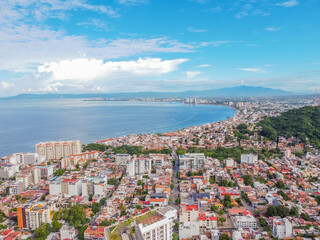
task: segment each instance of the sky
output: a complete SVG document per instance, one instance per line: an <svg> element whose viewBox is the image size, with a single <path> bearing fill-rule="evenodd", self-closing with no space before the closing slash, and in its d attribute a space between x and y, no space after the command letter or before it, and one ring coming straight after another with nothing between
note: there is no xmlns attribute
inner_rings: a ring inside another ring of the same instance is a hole
<svg viewBox="0 0 320 240"><path fill-rule="evenodd" d="M311 93L320 87L320 0L127 0L0 0L0 98L25 93L87 93L102 92L177 91L213 89L243 85L269 87L302 93Z"/></svg>

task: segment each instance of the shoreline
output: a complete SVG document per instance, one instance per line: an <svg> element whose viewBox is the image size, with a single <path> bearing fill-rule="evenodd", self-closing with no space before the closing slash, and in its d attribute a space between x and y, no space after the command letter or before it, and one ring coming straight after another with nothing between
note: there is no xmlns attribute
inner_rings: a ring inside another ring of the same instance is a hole
<svg viewBox="0 0 320 240"><path fill-rule="evenodd" d="M66 134L52 134L50 130L46 135L47 137L43 138L42 135L36 134L31 134L29 138L28 132L32 131L34 125L30 125L27 130L20 133L26 136L21 143L17 143L15 148L11 147L11 142L18 140L13 138L10 139L4 139L5 143L1 157L9 156L15 153L24 152L34 152L34 144L47 141L60 141L78 139L85 145L92 143L101 141L101 139L112 138L116 139L136 135L151 135L159 133L169 133L177 132L178 130L191 128L228 120L233 117L238 113L238 110L230 106L222 104L190 104L185 109L182 107L188 105L180 102L173 102L174 105L181 106L177 112L174 108L168 112L174 111L174 118L180 114L185 113L182 118L185 123L176 120L173 124L169 121L163 121L159 119L158 122L152 121L150 126L139 122L136 125L128 124L128 121L119 122L121 126L127 126L127 128L120 128L118 127L109 129L109 127L98 127L102 125L97 125L96 129L91 136L87 133L91 130L86 128L78 134L75 137L71 136L67 137ZM207 106L207 109L201 110L200 108L194 111L195 117L188 120L191 115L188 115L189 107L194 107L197 105ZM160 106L171 105L170 102L142 102L137 105L149 105L153 104ZM210 107L221 106L221 110L216 113L211 115L205 113L210 111ZM98 115L96 119L100 119L101 124L106 125L106 121ZM157 118L155 114L155 118L150 118L150 121ZM15 105L12 106L8 106L10 110ZM38 105L43 108L43 103ZM145 123L150 123L147 118ZM103 132L112 134L104 135ZM73 108L73 104L68 107ZM60 124L56 129L60 129ZM164 119L169 118L166 115ZM222 115L218 114L221 111ZM200 122L204 119L203 123ZM219 120L220 117L223 120Z"/></svg>
<svg viewBox="0 0 320 240"><path fill-rule="evenodd" d="M167 132L153 133L147 133L133 134L129 134L117 137L110 137L103 140L98 140L93 143L98 143L103 144L104 141L110 139L114 139L123 138L131 136L151 135L158 134L162 134L162 135L176 132L180 130L197 127L203 127L206 125L211 124L228 121L229 119L234 117L239 113L239 109L236 108L231 106L220 104L207 104L209 103L203 104L191 104L183 103L179 102L182 104L191 105L206 105L221 106L228 107L234 110L235 112L233 115L233 116L228 117L224 120L222 120L214 122L210 122L198 125L192 125L184 128L171 131ZM179 103L178 101L177 103Z"/></svg>

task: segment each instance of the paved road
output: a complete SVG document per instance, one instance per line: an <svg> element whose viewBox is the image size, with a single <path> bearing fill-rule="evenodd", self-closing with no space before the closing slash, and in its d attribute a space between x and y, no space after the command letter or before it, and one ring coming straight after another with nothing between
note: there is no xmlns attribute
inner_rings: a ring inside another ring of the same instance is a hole
<svg viewBox="0 0 320 240"><path fill-rule="evenodd" d="M171 206L178 210L179 212L179 205L176 204L176 200L179 196L179 185L177 177L177 174L179 170L179 159L175 151L172 148L172 156L175 161L175 165L173 167L174 172L173 173L173 179L174 187L172 191L171 192L171 196L170 196L172 201ZM179 238L179 231L176 231L174 230L172 231L178 234L178 240ZM175 222L179 222L179 215L175 221Z"/></svg>

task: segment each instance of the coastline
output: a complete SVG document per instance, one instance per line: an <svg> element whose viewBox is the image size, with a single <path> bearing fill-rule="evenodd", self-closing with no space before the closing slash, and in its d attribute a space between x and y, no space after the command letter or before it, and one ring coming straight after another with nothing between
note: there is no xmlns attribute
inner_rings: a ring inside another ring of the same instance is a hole
<svg viewBox="0 0 320 240"><path fill-rule="evenodd" d="M159 102L153 103L152 102L108 104L101 104L95 103L91 104L83 103L69 99L65 102L60 100L34 101L17 100L0 106L1 110L6 113L4 118L0 119L2 140L0 137L0 142L2 145L1 157L20 152L34 152L34 145L39 142L52 141L81 140L83 144L93 143L108 137L119 138L131 135L143 135L160 133L175 132L181 129L190 128L227 120L237 114L237 110L223 104L198 104L195 106L178 103Z"/></svg>
<svg viewBox="0 0 320 240"><path fill-rule="evenodd" d="M210 105L219 106L228 107L234 110L235 112L233 115L233 116L228 117L224 120L217 121L211 122L206 123L197 125L192 125L184 128L171 131L167 132L155 133L149 133L133 134L129 134L117 137L113 137L107 138L104 140L98 140L94 142L96 143L101 143L108 139L114 139L125 138L131 136L152 135L156 134L160 134L164 135L167 134L171 134L177 132L181 130L198 127L204 127L209 124L212 124L224 122L229 120L234 117L238 114L240 110L232 106L230 106L222 104L207 104L209 103L203 104L189 104L181 102L176 102L178 103L190 105Z"/></svg>

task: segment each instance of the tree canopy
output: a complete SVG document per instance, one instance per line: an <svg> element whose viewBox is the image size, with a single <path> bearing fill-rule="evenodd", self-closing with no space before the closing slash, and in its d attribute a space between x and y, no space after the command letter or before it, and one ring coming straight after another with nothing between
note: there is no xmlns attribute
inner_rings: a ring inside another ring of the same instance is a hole
<svg viewBox="0 0 320 240"><path fill-rule="evenodd" d="M278 117L266 117L258 124L262 127L261 134L262 135L273 141L277 141L277 137L280 136L288 138L291 137L296 137L301 141L305 143L311 143L315 148L320 148L320 107L307 106L302 108L297 109L293 109L283 113Z"/></svg>

